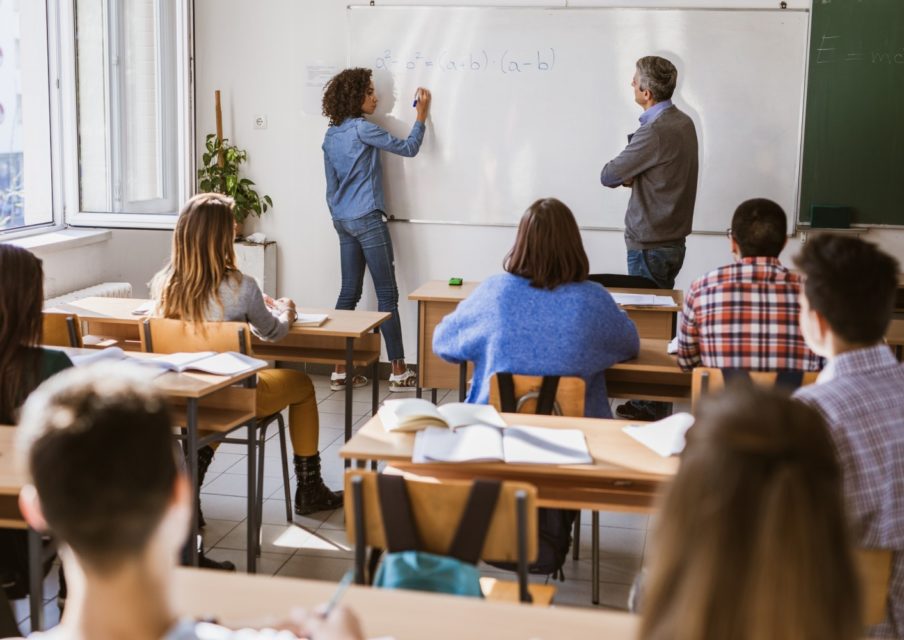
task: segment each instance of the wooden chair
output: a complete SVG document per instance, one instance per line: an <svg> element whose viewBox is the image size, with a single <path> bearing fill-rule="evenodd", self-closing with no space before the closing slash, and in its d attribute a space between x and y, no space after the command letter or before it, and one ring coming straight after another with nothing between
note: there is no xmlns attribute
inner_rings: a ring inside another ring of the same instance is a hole
<svg viewBox="0 0 904 640"><path fill-rule="evenodd" d="M499 374L495 374L491 377L489 403L501 412L539 414L537 403L542 385L552 377L510 374L513 382L515 406L506 406L501 399ZM586 388L584 380L578 377L558 377L553 414L571 417L584 417ZM573 559L578 560L580 556L581 511L578 511L573 527ZM598 515L594 511L593 522L598 522Z"/></svg>
<svg viewBox="0 0 904 640"><path fill-rule="evenodd" d="M692 377L692 412L696 411L697 406L701 398L705 395L722 389L725 385L725 373L720 368L698 367L693 370ZM747 373L754 384L765 386L776 386L780 374L776 372L769 372L751 371ZM815 382L819 372L802 372L800 386L805 386Z"/></svg>
<svg viewBox="0 0 904 640"><path fill-rule="evenodd" d="M882 549L857 549L855 555L858 568L860 574L863 602L863 616L865 625L877 625L885 620L888 598L888 591L891 579L893 556L893 551Z"/></svg>
<svg viewBox="0 0 904 640"><path fill-rule="evenodd" d="M144 352L165 353L200 351L237 351L244 354L251 353L251 335L248 324L240 322L210 322L194 324L175 319L149 318L142 323L140 333L142 348ZM281 411L258 419L253 426L249 426L249 439L256 431L259 435L257 474L257 514L256 523L259 530L262 520L265 448L267 430L274 421L278 425L287 522L293 522L293 508L288 467L288 455L286 449L286 427ZM247 443L242 440L226 439L225 442Z"/></svg>
<svg viewBox="0 0 904 640"><path fill-rule="evenodd" d="M83 347L81 324L77 315L64 313L43 312L43 321L42 344L48 346L70 347L79 348Z"/></svg>
<svg viewBox="0 0 904 640"><path fill-rule="evenodd" d="M511 600L549 606L555 593L555 586L527 583L527 567L538 555L536 488L526 483L503 482L485 540L480 559L501 562L516 562L519 566L518 584L482 578L481 584L485 597L492 600ZM423 550L435 554L446 554L465 508L472 484L466 481L422 481L408 479L406 483L412 513ZM356 581L360 584L372 582L365 575L366 548L386 549L387 542L379 499L376 472L349 469L345 479L345 495L352 497L344 504L347 536L354 544Z"/></svg>
<svg viewBox="0 0 904 640"><path fill-rule="evenodd" d="M654 281L642 276L638 276L621 274L590 274L587 279L608 288L622 288L645 289L661 289L661 287Z"/></svg>

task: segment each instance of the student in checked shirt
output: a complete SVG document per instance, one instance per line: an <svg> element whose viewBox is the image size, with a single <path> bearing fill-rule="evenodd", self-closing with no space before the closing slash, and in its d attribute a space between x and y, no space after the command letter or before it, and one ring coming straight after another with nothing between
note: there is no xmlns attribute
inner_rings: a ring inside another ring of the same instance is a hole
<svg viewBox="0 0 904 640"><path fill-rule="evenodd" d="M899 265L894 258L860 239L826 235L809 241L794 262L804 274L800 321L807 343L829 362L815 384L798 390L794 397L818 409L826 418L842 469L847 515L859 548L889 550L894 553L887 605L887 617L884 623L870 629L871 637L904 638L904 364L898 363L883 339L892 317Z"/></svg>
<svg viewBox="0 0 904 640"><path fill-rule="evenodd" d="M778 257L786 242L786 215L779 205L767 199L754 199L743 202L734 213L731 228L728 233L735 262L717 269L694 281L686 294L678 337L678 363L684 371L700 366L766 371L812 371L820 369L821 361L806 345L798 323L800 278L781 264Z"/></svg>

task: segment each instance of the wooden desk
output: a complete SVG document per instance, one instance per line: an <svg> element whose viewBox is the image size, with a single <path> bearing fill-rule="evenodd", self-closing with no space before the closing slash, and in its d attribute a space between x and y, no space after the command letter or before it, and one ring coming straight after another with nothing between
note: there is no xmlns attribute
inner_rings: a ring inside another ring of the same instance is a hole
<svg viewBox="0 0 904 640"><path fill-rule="evenodd" d="M256 381L256 372L265 367L261 366L230 376L221 376L192 371L181 373L167 372L152 379L152 383L155 389L168 398L175 423L185 427L185 439L190 477L193 486L198 487L198 449L212 442L222 440L231 432L243 426L248 426L247 448L248 480L248 572L254 572L256 567L256 530L255 524L256 470L256 393L254 388L235 386L250 378ZM90 349L58 348L71 356L96 354L98 350ZM156 357L153 353L127 352L129 359L141 360ZM197 546L190 544L190 557L193 564L197 564ZM193 510L192 530L196 537L198 533L197 511Z"/></svg>
<svg viewBox="0 0 904 640"><path fill-rule="evenodd" d="M436 389L459 389L462 401L464 397L464 383L471 373L438 357L432 350L433 335L436 327L443 318L454 310L460 302L469 296L480 283L473 281L466 282L460 286L453 287L442 281L429 281L410 294L407 298L418 302L418 341L417 345L419 378L417 391L420 398L422 388L431 388L432 398L436 403ZM675 302L675 306L653 307L624 306L625 311L635 323L640 337L668 341L673 335L673 323L675 316L680 310L683 299L682 291L670 291L612 288L610 292L645 294L671 295ZM646 398L650 394L637 397Z"/></svg>
<svg viewBox="0 0 904 640"><path fill-rule="evenodd" d="M676 356L667 353L668 340L646 339L642 338L640 342L640 352L636 358L614 365L606 371L607 394L611 397L676 402L690 400L692 373L682 371L678 365Z"/></svg>
<svg viewBox="0 0 904 640"><path fill-rule="evenodd" d="M648 512L652 510L659 490L677 473L678 459L661 457L628 436L621 430L629 421L518 414L502 414L507 424L579 429L584 432L593 463L588 465L518 465L498 463L447 463L413 464L411 460L415 437L414 433L387 433L378 416L371 418L340 451L341 456L362 466L368 461L385 461L407 473L441 479L473 479L477 476L530 483L537 487L539 504L543 506L574 509L589 509L593 511L592 541L592 599L594 604L599 603L599 543L598 510Z"/></svg>
<svg viewBox="0 0 904 640"><path fill-rule="evenodd" d="M898 360L904 360L904 318L896 317L892 320L886 335L886 341L893 349Z"/></svg>
<svg viewBox="0 0 904 640"><path fill-rule="evenodd" d="M626 613L559 607L546 608L488 601L481 599L397 590L388 590L351 585L343 598L343 603L352 609L361 620L366 638L390 637L396 640L457 640L492 637L496 640L557 640L561 638L576 640L607 638L614 640L633 640L639 628L639 618ZM206 618L211 616L226 624L240 625L262 619L277 620L284 617L294 607L313 608L330 600L336 588L334 582L218 573L189 569L177 569L171 598L180 617Z"/></svg>
<svg viewBox="0 0 904 640"><path fill-rule="evenodd" d="M330 317L319 327L292 326L287 336L279 342L268 342L252 337L253 355L264 359L288 362L303 362L346 366L348 372L354 368L372 366L372 410L375 414L379 403L379 386L378 369L381 347L379 326L392 316L386 312L350 311L304 307L299 309L299 313L325 313ZM128 349L139 350L139 325L146 317L131 313L149 300L145 299L90 297L47 310L77 314L86 324L85 334L116 338ZM351 438L353 385L345 385L345 440Z"/></svg>

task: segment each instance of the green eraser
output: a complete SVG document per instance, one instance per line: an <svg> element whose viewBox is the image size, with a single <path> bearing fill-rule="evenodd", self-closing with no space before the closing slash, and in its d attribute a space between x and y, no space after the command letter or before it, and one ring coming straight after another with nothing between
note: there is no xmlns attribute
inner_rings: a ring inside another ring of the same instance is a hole
<svg viewBox="0 0 904 640"><path fill-rule="evenodd" d="M461 286L463 283L463 279L459 277L451 277L448 282L449 286Z"/></svg>

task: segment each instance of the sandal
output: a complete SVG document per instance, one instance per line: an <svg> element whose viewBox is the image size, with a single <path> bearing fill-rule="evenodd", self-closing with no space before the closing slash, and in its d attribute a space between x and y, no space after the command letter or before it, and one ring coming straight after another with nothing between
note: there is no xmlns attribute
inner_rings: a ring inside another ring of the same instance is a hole
<svg viewBox="0 0 904 640"><path fill-rule="evenodd" d="M334 371L331 373L330 382L330 387L332 391L340 391L346 389L346 373L338 373ZM352 379L352 384L353 388L359 388L367 385L369 381L364 375L354 375Z"/></svg>
<svg viewBox="0 0 904 640"><path fill-rule="evenodd" d="M391 374L389 378L389 392L406 392L417 386L417 376L411 369L407 369L403 374Z"/></svg>

